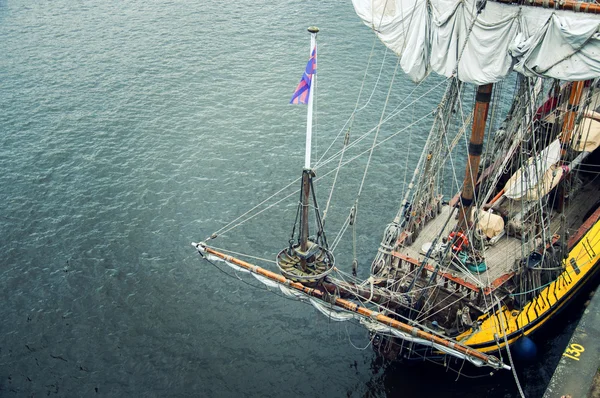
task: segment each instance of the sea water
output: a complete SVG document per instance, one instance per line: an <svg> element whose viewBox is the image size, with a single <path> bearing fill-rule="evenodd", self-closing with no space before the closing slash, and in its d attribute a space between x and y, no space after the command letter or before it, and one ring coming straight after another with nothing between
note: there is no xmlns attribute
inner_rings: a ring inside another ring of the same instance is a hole
<svg viewBox="0 0 600 398"><path fill-rule="evenodd" d="M214 241L214 245L272 260L290 239L297 204L296 181L303 165L306 107L289 105L290 97L301 76L309 54L309 24L320 27L313 165L342 149L342 138L348 131L353 142L369 132L383 115L401 114L370 133L344 159L363 154L340 170L325 225L332 242L358 197L356 254L362 276L366 274L386 224L394 217L424 141L434 109L445 88L442 78L434 77L417 86L398 73L387 96L397 60L357 18L349 1L248 1L204 2L153 0L120 2L0 0L0 348L0 396L192 396L205 397L354 396L515 396L517 391L512 373L504 371L491 378L467 366L458 373L431 365L388 365L375 358L366 330L354 324L329 321L309 306L274 295L257 282L201 260L189 243L202 240L227 225L235 226ZM544 360L519 366L519 376L528 396L540 396L553 368ZM323 208L334 183L336 161L318 167L316 189ZM353 255L352 234L348 230L335 250L339 268L349 270ZM267 204L291 196L249 220L231 221L290 184ZM541 343L544 356L564 338L561 334ZM377 147L368 161L372 144L390 138ZM360 188L367 165L367 178Z"/></svg>

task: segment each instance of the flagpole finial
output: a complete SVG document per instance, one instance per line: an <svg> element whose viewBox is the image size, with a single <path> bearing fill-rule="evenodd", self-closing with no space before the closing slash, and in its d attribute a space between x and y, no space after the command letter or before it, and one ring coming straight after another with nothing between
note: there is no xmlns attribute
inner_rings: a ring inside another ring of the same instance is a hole
<svg viewBox="0 0 600 398"><path fill-rule="evenodd" d="M319 28L315 26L312 26L308 27L308 29L309 32L314 34L319 32Z"/></svg>

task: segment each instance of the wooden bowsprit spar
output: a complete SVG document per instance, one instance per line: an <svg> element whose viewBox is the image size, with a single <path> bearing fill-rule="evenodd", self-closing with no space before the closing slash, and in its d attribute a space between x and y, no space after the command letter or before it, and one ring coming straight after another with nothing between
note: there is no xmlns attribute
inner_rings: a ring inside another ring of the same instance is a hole
<svg viewBox="0 0 600 398"><path fill-rule="evenodd" d="M465 359L479 367L489 366L495 369L504 369L511 370L510 366L503 363L496 357L482 353L469 347L425 331L413 326L404 323L345 299L339 298L334 298L330 300L324 300L326 293L318 289L305 286L301 283L290 280L281 275L220 252L209 247L204 242L192 243L202 257L216 259L224 261L235 268L241 268L249 272L265 278L281 286L310 297L316 298L324 304L330 304L340 309L356 314L361 319L377 323L382 326L390 328L395 337L403 339L434 348L445 353L461 359Z"/></svg>

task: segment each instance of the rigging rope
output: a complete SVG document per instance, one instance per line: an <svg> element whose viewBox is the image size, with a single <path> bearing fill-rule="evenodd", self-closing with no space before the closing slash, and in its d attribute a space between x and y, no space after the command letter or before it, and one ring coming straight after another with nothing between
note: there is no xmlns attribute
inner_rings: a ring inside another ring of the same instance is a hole
<svg viewBox="0 0 600 398"><path fill-rule="evenodd" d="M302 178L297 178L284 187L247 211L225 225L204 240L213 239L230 231L236 228L293 195L299 192L299 190L287 195L283 198L270 205L266 208L251 216L243 220L243 218L269 201L280 194L293 185L299 182ZM431 115L427 114L417 120L376 144L373 148L378 147L408 129L429 117ZM443 80L429 90L406 106L386 118L384 122L390 121L390 119L433 91L447 80ZM348 149L353 147L371 134L377 128L373 128L348 145ZM336 153L322 163L316 165L315 168L323 167L341 155L341 151ZM372 150L368 149L360 153L349 160L342 163L341 167L343 167ZM316 181L334 172L337 169L333 169L317 178ZM237 224L233 224L240 220Z"/></svg>
<svg viewBox="0 0 600 398"><path fill-rule="evenodd" d="M234 254L235 255L253 259L269 263L271 263L275 264L276 262L275 260L263 258L246 254L222 248L211 246L212 249L226 253Z"/></svg>
<svg viewBox="0 0 600 398"><path fill-rule="evenodd" d="M506 327L504 323L504 314L502 313L502 309L500 301L497 297L496 299L499 313L498 317L503 325L501 327L506 349L511 367L512 372L519 392L521 397L521 398L525 398L525 395L521 386L515 367L508 342L506 332Z"/></svg>
<svg viewBox="0 0 600 398"><path fill-rule="evenodd" d="M366 108L369 105L378 85L379 81L380 80L388 49L386 48L384 54L383 60L380 67L379 73L370 95L366 103L359 109L355 109L352 113L348 118L332 142L317 162L318 165L322 161L325 156L329 151L345 129L349 122L351 124L349 128L350 130L355 116L355 115ZM363 87L374 49L376 41L376 38L374 38L373 44L369 58L367 68L363 77L363 81L359 93L359 98L362 92ZM357 103L358 105L358 98Z"/></svg>
<svg viewBox="0 0 600 398"><path fill-rule="evenodd" d="M375 47L375 37L373 43L361 85L355 106L355 107L349 119L350 125L345 135L342 151L334 179L323 215L323 223L325 221L333 194L341 166L341 165L345 151L350 139L350 132L352 128L357 111L364 86ZM386 48L377 79L370 96L366 104L360 109L364 109L370 101L375 91L382 73L383 67L385 63L385 55L387 55L387 48ZM343 130L342 128L332 143L319 160L321 160L337 139ZM348 120L344 125L344 127L348 124Z"/></svg>

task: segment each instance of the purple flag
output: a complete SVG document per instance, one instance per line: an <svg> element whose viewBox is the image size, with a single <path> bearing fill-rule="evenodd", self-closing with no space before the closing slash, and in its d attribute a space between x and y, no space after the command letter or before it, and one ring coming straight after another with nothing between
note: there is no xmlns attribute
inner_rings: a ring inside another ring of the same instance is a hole
<svg viewBox="0 0 600 398"><path fill-rule="evenodd" d="M316 44L312 52L311 56L308 62L304 73L291 99L290 104L307 104L308 102L312 81L313 76L316 72Z"/></svg>

